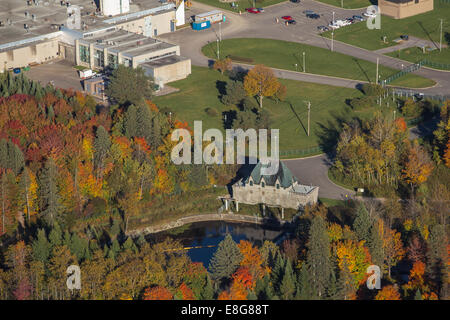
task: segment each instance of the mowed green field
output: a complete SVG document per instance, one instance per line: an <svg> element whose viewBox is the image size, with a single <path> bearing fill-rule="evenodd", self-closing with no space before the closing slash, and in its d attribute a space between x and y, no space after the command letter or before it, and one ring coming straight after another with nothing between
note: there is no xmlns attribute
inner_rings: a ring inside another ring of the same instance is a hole
<svg viewBox="0 0 450 320"><path fill-rule="evenodd" d="M440 19L444 19L443 24L443 33L450 32L450 2L434 0L434 10L429 12L403 19L395 19L382 15L380 29L368 29L366 22L360 22L338 29L334 31L334 39L363 48L370 50L374 50L395 45L394 40L405 34L432 41L439 44L440 36ZM331 30L321 34L326 37L331 38ZM387 43L383 43L383 36L387 36Z"/></svg>
<svg viewBox="0 0 450 320"><path fill-rule="evenodd" d="M450 70L450 48L443 48L441 52L437 49L430 52L425 51L424 54L422 49L417 47L411 47L413 48L408 48L398 51L391 52L386 54L386 55L404 60L415 63L425 60L430 61L434 65L424 65L437 69Z"/></svg>
<svg viewBox="0 0 450 320"><path fill-rule="evenodd" d="M305 52L305 58L306 72L311 73L336 77L366 81L370 82L375 81L376 73L376 64L368 61L359 59L343 54L325 49L298 43L278 40L266 39L231 39L223 40L220 45L220 53L221 57L229 56L236 57L249 58L253 60L250 64L263 64L275 68L297 71L303 71L303 52ZM428 87L434 85L434 81L413 74L409 74L405 76L397 79L390 84L394 85L417 88L424 87ZM217 59L217 46L215 42L202 47L202 52L207 56L214 59ZM398 72L397 70L379 65L379 71L380 79L382 80Z"/></svg>
<svg viewBox="0 0 450 320"><path fill-rule="evenodd" d="M319 2L325 3L331 5L341 8L351 9L366 8L372 4L370 0L316 0ZM372 2L374 2L374 4L376 4L376 0Z"/></svg>
<svg viewBox="0 0 450 320"><path fill-rule="evenodd" d="M380 109L376 107L365 111L355 112L346 104L346 99L363 96L360 91L350 88L343 88L310 83L288 80L280 80L287 88L287 94L286 101L278 103L268 98L264 99L263 108L269 111L273 122L272 128L280 130L280 151L295 150L301 150L315 146L321 142L320 137L327 132L333 132L338 126L337 118L346 119L356 116L363 118L371 117ZM203 130L210 128L215 128L223 130L223 112L236 109L221 103L219 88L223 87L228 78L217 71L211 69L193 66L191 75L186 79L168 84L181 91L164 96L156 97L152 100L161 108L168 107L175 115L177 119L187 121L192 128L194 120L203 120ZM307 106L305 101L311 101L311 134L308 138L306 133L307 123ZM218 116L210 116L205 113L205 108L216 108ZM387 108L383 108L385 112L393 112Z"/></svg>

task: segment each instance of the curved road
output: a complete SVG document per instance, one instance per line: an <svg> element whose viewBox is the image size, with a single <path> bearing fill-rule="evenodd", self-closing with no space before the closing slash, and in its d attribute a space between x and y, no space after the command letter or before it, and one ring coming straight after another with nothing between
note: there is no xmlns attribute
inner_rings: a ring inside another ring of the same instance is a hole
<svg viewBox="0 0 450 320"><path fill-rule="evenodd" d="M355 14L361 14L361 9L353 10L341 9L310 0L303 0L300 5L288 2L266 8L263 14L249 14L245 13L241 15L226 11L227 21L220 26L216 24L207 30L199 31L194 31L188 28L160 36L162 40L180 45L182 55L190 58L193 65L202 66L209 66L211 60L202 54L201 48L209 42L215 42L220 38L270 38L302 43L324 48L331 49L331 40L319 36L317 32L317 25L327 25L332 19L332 11L335 11L335 19L345 18ZM312 157L288 160L283 160L289 168L302 184L319 186L319 196L324 198L337 199L345 199L347 194L350 197L354 195L354 191L338 186L328 179L328 170L332 163L325 154ZM396 69L409 66L410 63L375 52L355 47L338 41L334 41L334 51L374 62L379 58L379 64ZM338 78L292 71L275 69L275 74L281 78L345 87L355 87L363 81ZM435 80L437 84L433 87L425 89L417 89L420 93L444 95L450 94L450 73L426 68L422 68L413 73ZM297 25L288 27L280 23L276 23L275 18L290 14L297 21ZM320 21L312 21L304 17L303 10L313 10L323 15ZM198 13L212 10L216 8L200 3L194 2L194 11ZM418 136L419 127L410 131L410 139ZM253 66L241 64L236 64L247 70Z"/></svg>
<svg viewBox="0 0 450 320"><path fill-rule="evenodd" d="M226 12L227 21L220 26L216 24L207 30L197 31L187 28L175 32L162 35L158 38L181 46L181 55L191 58L192 65L205 66L210 65L210 59L202 55L201 48L209 42L216 42L220 37L224 39L235 38L268 38L296 42L329 49L331 48L331 40L320 36L317 31L317 25L327 25L332 19L332 11L335 11L335 19L339 19L363 12L362 9L351 10L338 8L310 0L303 0L301 4L286 2L266 8L264 13L255 14ZM375 52L349 45L335 40L333 47L334 51L376 63L378 57L379 64L399 70L403 67L408 67L411 63ZM326 84L344 87L354 87L363 81L345 79L284 70L275 70L276 75L281 78ZM445 95L450 94L450 73L423 67L413 73L433 80L437 83L434 87L423 89L416 89L415 91L432 95ZM282 23L276 23L275 19L284 15L290 15L297 21L296 25L286 26ZM193 9L195 13L209 11L217 8L194 1ZM322 17L316 21L305 17L302 11L307 9L320 13ZM245 69L252 66L244 66Z"/></svg>

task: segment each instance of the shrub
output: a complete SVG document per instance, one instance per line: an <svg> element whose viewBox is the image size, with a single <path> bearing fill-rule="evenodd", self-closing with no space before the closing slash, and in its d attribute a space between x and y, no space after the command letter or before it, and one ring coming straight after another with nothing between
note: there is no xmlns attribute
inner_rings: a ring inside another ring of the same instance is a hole
<svg viewBox="0 0 450 320"><path fill-rule="evenodd" d="M350 103L351 107L355 110L360 110L372 107L374 104L374 102L373 97L365 96L366 97L356 98L351 100Z"/></svg>
<svg viewBox="0 0 450 320"><path fill-rule="evenodd" d="M215 108L211 108L209 107L205 109L206 114L209 116L214 117L218 115L218 113L216 109Z"/></svg>
<svg viewBox="0 0 450 320"><path fill-rule="evenodd" d="M365 95L373 97L378 96L380 96L384 94L384 89L381 85L377 84L373 84L367 83L362 86L362 90Z"/></svg>
<svg viewBox="0 0 450 320"><path fill-rule="evenodd" d="M421 108L420 108L419 104L412 99L407 99L403 104L402 108L401 106L401 111L405 117L412 118L414 118L420 116L421 112Z"/></svg>

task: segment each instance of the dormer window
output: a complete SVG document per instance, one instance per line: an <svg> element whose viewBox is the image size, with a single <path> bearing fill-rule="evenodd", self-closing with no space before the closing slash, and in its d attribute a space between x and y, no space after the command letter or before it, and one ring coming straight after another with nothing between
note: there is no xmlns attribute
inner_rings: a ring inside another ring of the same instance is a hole
<svg viewBox="0 0 450 320"><path fill-rule="evenodd" d="M250 181L249 185L250 183L250 186L253 186L253 181Z"/></svg>
<svg viewBox="0 0 450 320"><path fill-rule="evenodd" d="M263 182L261 182L261 187L264 188L265 187L265 183Z"/></svg>
<svg viewBox="0 0 450 320"><path fill-rule="evenodd" d="M278 184L276 184L276 189L280 189L280 185Z"/></svg>

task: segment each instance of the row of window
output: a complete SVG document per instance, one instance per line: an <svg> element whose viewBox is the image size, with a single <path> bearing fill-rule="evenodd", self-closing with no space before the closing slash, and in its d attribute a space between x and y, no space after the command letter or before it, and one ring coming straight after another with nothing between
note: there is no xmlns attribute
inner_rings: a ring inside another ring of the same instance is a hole
<svg viewBox="0 0 450 320"><path fill-rule="evenodd" d="M265 183L263 182L261 182L261 187L264 188L265 187ZM276 189L280 189L280 185L278 184L276 184ZM250 181L250 186L253 186L253 181Z"/></svg>

